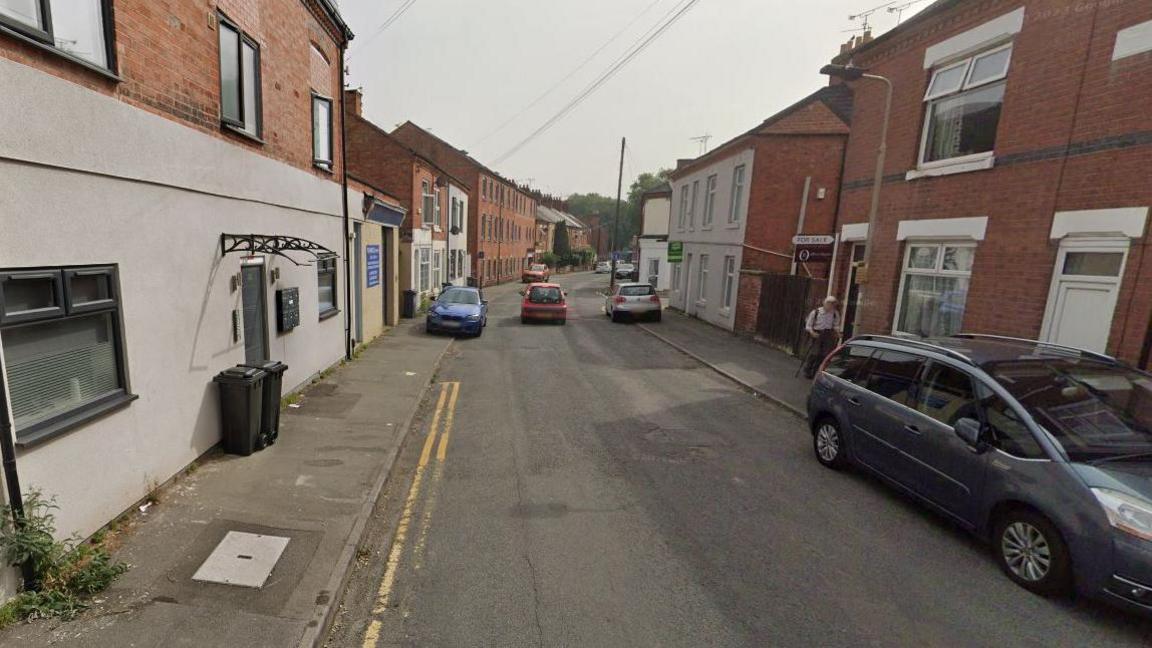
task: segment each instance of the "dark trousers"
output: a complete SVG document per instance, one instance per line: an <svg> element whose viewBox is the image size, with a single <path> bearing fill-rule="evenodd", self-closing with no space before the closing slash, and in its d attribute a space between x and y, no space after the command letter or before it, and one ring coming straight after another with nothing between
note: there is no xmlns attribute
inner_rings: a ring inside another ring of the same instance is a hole
<svg viewBox="0 0 1152 648"><path fill-rule="evenodd" d="M834 350L838 342L838 336L836 330L824 330L817 331L818 337L812 340L812 344L806 359L804 370L805 375L810 379L815 377L820 365L827 356Z"/></svg>

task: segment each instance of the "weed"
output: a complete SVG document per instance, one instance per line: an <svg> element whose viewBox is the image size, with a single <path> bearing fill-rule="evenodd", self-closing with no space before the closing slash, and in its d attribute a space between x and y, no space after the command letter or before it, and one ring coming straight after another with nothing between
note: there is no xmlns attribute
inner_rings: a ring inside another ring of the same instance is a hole
<svg viewBox="0 0 1152 648"><path fill-rule="evenodd" d="M45 498L39 491L32 490L25 497L22 523L0 527L0 556L9 564L30 564L38 582L38 590L23 592L0 608L0 627L25 619L56 617L70 617L86 607L84 598L104 590L129 567L114 560L106 549L107 533L98 533L82 544L75 536L61 541L55 539L55 518L52 511L57 509L54 499ZM13 512L5 505L0 510L4 517L11 519ZM123 522L122 517L109 526L118 528Z"/></svg>

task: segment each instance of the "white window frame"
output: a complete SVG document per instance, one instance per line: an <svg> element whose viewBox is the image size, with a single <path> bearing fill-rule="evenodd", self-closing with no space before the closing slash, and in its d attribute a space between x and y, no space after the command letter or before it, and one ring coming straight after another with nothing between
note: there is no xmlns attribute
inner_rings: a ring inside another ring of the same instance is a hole
<svg viewBox="0 0 1152 648"><path fill-rule="evenodd" d="M725 313L730 311L734 302L736 289L736 257L733 255L728 255L724 257L724 269L725 274L722 295L722 309Z"/></svg>
<svg viewBox="0 0 1152 648"><path fill-rule="evenodd" d="M428 180L423 180L421 187L422 192L421 221L423 227L431 227L434 222L433 218L436 209L435 204L435 197L432 191L431 185Z"/></svg>
<svg viewBox="0 0 1152 648"><path fill-rule="evenodd" d="M747 183L747 173L745 164L739 164L733 170L733 175L730 200L730 208L727 222L731 225L738 225L741 220L741 216L742 204L744 200L745 187Z"/></svg>
<svg viewBox="0 0 1152 648"><path fill-rule="evenodd" d="M441 196L441 189L438 187L434 187L433 192L434 199L433 212L434 216L433 221L433 225L435 229L440 230L443 224L442 219Z"/></svg>
<svg viewBox="0 0 1152 648"><path fill-rule="evenodd" d="M678 219L678 230L682 232L685 231L689 194L689 186L687 182L681 187L680 194L680 207Z"/></svg>
<svg viewBox="0 0 1152 648"><path fill-rule="evenodd" d="M671 267L671 289L678 292L681 290L682 276L682 270L683 262L679 263L670 263Z"/></svg>
<svg viewBox="0 0 1152 648"><path fill-rule="evenodd" d="M701 229L711 229L713 223L716 197L718 182L718 174L711 174L706 180L704 210L702 217Z"/></svg>
<svg viewBox="0 0 1152 648"><path fill-rule="evenodd" d="M334 146L333 127L333 102L331 98L312 92L313 162L314 166L330 172L333 167L333 150ZM326 106L327 110L327 119L322 121L319 120L319 109L321 105ZM327 147L326 156L319 149L322 142Z"/></svg>
<svg viewBox="0 0 1152 648"><path fill-rule="evenodd" d="M907 180L921 177L987 169L994 165L995 150L933 161L925 161L934 105L938 102L973 90L1006 81L1013 57L1011 52L1002 71L998 74L973 84L970 77L974 71L976 60L1006 50L1013 50L1015 42L1008 42L970 54L959 60L953 60L945 64L936 66L931 70L923 101L925 105L920 145L917 161L917 170L908 173ZM932 93L932 84L938 74L961 67L965 70L959 87L945 92Z"/></svg>
<svg viewBox="0 0 1152 648"><path fill-rule="evenodd" d="M432 253L432 271L433 275L432 282L432 286L438 291L445 281L444 277L445 275L443 266L444 264L444 255L443 250L435 249Z"/></svg>
<svg viewBox="0 0 1152 648"><path fill-rule="evenodd" d="M894 314L892 324L892 331L894 335L910 337L919 337L914 333L899 331L900 320L903 304L905 284L909 275L917 275L939 277L966 277L971 281L973 274L971 269L965 271L943 270L944 248L967 248L978 249L978 242L970 240L937 240L907 239L905 244ZM918 247L938 247L934 269L910 269L909 265L912 249ZM967 316L967 301L965 301L965 316ZM975 253L972 260L975 266Z"/></svg>
<svg viewBox="0 0 1152 648"><path fill-rule="evenodd" d="M702 306L707 304L707 291L708 283L710 254L700 254L698 258L698 292L696 301L697 305Z"/></svg>
<svg viewBox="0 0 1152 648"><path fill-rule="evenodd" d="M691 197L688 215L688 228L691 232L695 230L695 223L696 209L698 204L699 182L698 180L693 180L692 185Z"/></svg>
<svg viewBox="0 0 1152 648"><path fill-rule="evenodd" d="M431 249L427 247L422 247L417 249L417 275L418 291L423 293L428 291L431 280Z"/></svg>

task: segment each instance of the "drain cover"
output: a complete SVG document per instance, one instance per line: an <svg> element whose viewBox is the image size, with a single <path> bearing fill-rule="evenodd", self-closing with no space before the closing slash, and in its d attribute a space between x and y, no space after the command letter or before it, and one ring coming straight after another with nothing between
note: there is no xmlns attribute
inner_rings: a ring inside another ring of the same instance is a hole
<svg viewBox="0 0 1152 648"><path fill-rule="evenodd" d="M204 562L193 576L193 580L259 589L263 586L287 545L290 538L231 531L226 535Z"/></svg>

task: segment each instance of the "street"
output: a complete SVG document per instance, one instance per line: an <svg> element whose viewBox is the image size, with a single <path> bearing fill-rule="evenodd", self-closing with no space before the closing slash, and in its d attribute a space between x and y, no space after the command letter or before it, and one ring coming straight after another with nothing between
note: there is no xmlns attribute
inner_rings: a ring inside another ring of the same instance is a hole
<svg viewBox="0 0 1152 648"><path fill-rule="evenodd" d="M456 340L441 365L377 508L328 641L329 646L755 646L778 645L1143 645L1152 640L1152 624L1089 600L1051 601L1013 586L979 542L868 476L824 470L813 458L805 422L744 390L631 324L611 324L601 310L607 275L577 274L554 278L570 291L568 325L520 325L516 286L489 288L490 324L482 338Z"/></svg>

